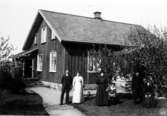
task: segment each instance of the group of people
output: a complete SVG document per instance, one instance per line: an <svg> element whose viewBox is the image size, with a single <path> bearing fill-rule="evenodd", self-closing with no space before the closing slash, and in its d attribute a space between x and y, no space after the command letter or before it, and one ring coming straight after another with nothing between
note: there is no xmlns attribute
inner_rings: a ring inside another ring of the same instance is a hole
<svg viewBox="0 0 167 116"><path fill-rule="evenodd" d="M96 101L96 105L101 106L105 106L118 103L119 101L120 103L121 94L125 92L124 88L120 87L125 83L121 83L117 82L123 77L120 75L119 76L119 72L120 71L116 72L116 75L110 79L108 78L107 77L104 72L105 71L101 71L100 74L101 75L97 78L96 82L97 86Z"/></svg>
<svg viewBox="0 0 167 116"><path fill-rule="evenodd" d="M110 79L105 75L104 71L101 71L98 76L96 82L97 86L96 99L96 105L99 106L104 106L112 104L115 104L120 101L120 99L122 95L122 93L125 93L125 89L120 87L125 85L125 83L121 83L115 82L121 80L124 76L118 71L117 71L115 76ZM60 103L62 106L63 102L64 94L66 94L66 104L69 104L69 93L72 88L73 93L72 94L72 103L81 103L83 100L83 87L84 83L83 78L78 71L73 79L70 75L68 70L66 70L64 75L63 76L61 81L62 85L62 87L61 98ZM147 99L144 97L147 97L146 93L151 92L151 96L153 96L153 88L151 80L151 77L150 79L146 78L146 76L143 70L145 68L141 67L142 70L138 70L134 72L132 79L132 84L131 89L133 96L134 102L136 103L140 103ZM124 82L126 81L121 81Z"/></svg>
<svg viewBox="0 0 167 116"><path fill-rule="evenodd" d="M124 93L128 93L126 90L126 81L125 77L118 71L117 71L115 76L112 77L112 79L107 78L104 73L105 72L101 72L99 77L96 82L97 86L96 104L96 105L100 106L104 106L119 103L121 99L121 98ZM145 68L143 67L141 67L136 70L132 76L130 76L132 80L131 81L131 90L133 97L134 103L145 103L154 104L154 87L153 80L152 76L147 76L149 75L145 73ZM124 80L125 79L125 81L121 81Z"/></svg>
<svg viewBox="0 0 167 116"><path fill-rule="evenodd" d="M74 78L70 77L72 76L70 75L68 70L66 70L64 75L63 76L61 80L62 86L61 97L60 101L60 105L63 105L64 95L65 93L66 95L66 104L67 104L71 103L69 101L69 93L72 88L73 92L73 94L72 97L73 95L72 99L72 103L81 103L83 98L82 99L83 94L82 96L83 92L83 82L84 84L83 77L79 74L81 73L77 72L75 77Z"/></svg>
<svg viewBox="0 0 167 116"><path fill-rule="evenodd" d="M63 76L61 80L62 86L61 94L60 105L63 105L64 97L65 93L66 95L65 103L67 104L71 103L69 101L69 94L72 89L72 103L74 104L78 103L82 103L83 99L83 85L84 83L83 78L78 71L76 74L77 75L73 77L75 78L70 77L72 76L70 75L68 70L66 70L64 75ZM97 78L97 86L98 84L97 88L96 99L96 104L100 106L100 105L104 105L108 104L108 92L110 91L109 87L108 90L106 89L108 86L108 82L107 78L104 77L104 72L101 72L99 78Z"/></svg>
<svg viewBox="0 0 167 116"><path fill-rule="evenodd" d="M154 85L153 76L149 74L144 73L146 72L141 72L140 70L137 72L135 72L132 80L132 90L134 98L134 103L143 103L148 106L150 107L155 106L156 103L154 102L156 102L154 98L155 97L154 92L155 94L155 89Z"/></svg>

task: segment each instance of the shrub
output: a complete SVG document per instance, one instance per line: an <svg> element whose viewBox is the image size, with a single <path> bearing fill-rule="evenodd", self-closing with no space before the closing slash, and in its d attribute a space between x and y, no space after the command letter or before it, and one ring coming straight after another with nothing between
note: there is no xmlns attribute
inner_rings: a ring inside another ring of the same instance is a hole
<svg viewBox="0 0 167 116"><path fill-rule="evenodd" d="M24 90L26 86L25 85L22 79L20 78L15 78L15 77L13 78L9 67L8 65L4 65L0 67L0 88L2 89L9 90L9 91L17 93L21 91L22 90Z"/></svg>

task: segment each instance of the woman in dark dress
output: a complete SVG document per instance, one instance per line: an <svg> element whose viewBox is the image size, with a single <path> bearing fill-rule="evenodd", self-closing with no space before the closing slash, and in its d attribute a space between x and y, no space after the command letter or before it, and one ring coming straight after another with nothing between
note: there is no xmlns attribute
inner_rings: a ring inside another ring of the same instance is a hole
<svg viewBox="0 0 167 116"><path fill-rule="evenodd" d="M106 90L108 83L108 81L106 77L105 77L103 72L101 72L99 77L96 81L97 86L96 101L96 105L101 106L109 105L108 104L108 94Z"/></svg>

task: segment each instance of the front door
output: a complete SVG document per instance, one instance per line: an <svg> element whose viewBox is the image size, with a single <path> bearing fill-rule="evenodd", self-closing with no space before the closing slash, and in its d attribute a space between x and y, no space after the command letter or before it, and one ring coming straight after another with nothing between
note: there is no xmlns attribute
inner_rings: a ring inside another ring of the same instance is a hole
<svg viewBox="0 0 167 116"><path fill-rule="evenodd" d="M32 78L32 60L30 59L26 59L25 64L25 71L24 69L25 73L24 71L24 77L27 78Z"/></svg>

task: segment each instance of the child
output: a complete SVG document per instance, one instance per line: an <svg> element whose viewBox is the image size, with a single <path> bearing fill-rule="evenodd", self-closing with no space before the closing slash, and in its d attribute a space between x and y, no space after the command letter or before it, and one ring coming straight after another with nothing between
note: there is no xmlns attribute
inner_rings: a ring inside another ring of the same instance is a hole
<svg viewBox="0 0 167 116"><path fill-rule="evenodd" d="M154 107L156 104L156 102L154 98L154 93L153 80L151 76L148 76L147 79L142 80L144 81L144 105L149 108L150 107Z"/></svg>
<svg viewBox="0 0 167 116"><path fill-rule="evenodd" d="M116 104L116 92L115 83L110 83L112 84L109 84L106 90L108 93L108 95L109 105L114 104Z"/></svg>

